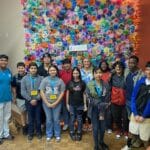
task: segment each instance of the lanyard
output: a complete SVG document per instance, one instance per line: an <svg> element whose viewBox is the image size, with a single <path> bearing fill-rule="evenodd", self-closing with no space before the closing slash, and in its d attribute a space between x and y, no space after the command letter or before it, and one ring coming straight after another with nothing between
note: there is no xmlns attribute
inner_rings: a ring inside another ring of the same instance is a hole
<svg viewBox="0 0 150 150"><path fill-rule="evenodd" d="M102 95L102 89L101 85L97 85L96 82L97 81L94 81L96 93L97 93L99 97Z"/></svg>
<svg viewBox="0 0 150 150"><path fill-rule="evenodd" d="M36 89L35 82L36 84L36 78L31 76L30 75L31 88L31 90Z"/></svg>
<svg viewBox="0 0 150 150"><path fill-rule="evenodd" d="M56 77L52 79L50 76L49 78L50 86L52 90L52 94L54 94L54 86L55 88L58 80L58 78Z"/></svg>

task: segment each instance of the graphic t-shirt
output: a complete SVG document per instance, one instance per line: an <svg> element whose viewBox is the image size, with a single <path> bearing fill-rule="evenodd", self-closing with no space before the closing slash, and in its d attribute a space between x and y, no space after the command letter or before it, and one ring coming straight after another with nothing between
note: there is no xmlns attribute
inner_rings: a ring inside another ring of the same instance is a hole
<svg viewBox="0 0 150 150"><path fill-rule="evenodd" d="M85 82L81 81L78 82L70 81L67 86L67 90L69 90L69 105L76 106L80 106L84 104L83 95L84 92L86 88Z"/></svg>
<svg viewBox="0 0 150 150"><path fill-rule="evenodd" d="M43 90L47 99L49 103L54 103L57 99L61 93L65 91L65 85L61 78L56 77L52 79L49 75L48 77L44 78L41 83L40 88L40 90Z"/></svg>

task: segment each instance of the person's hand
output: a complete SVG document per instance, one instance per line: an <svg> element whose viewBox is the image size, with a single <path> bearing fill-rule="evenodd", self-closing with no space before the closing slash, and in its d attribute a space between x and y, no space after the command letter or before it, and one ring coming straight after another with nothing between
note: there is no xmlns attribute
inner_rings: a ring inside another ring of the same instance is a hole
<svg viewBox="0 0 150 150"><path fill-rule="evenodd" d="M12 104L16 104L17 102L16 103L16 98L14 98L12 102L14 103Z"/></svg>
<svg viewBox="0 0 150 150"><path fill-rule="evenodd" d="M84 105L84 112L88 111L87 110L87 105Z"/></svg>
<svg viewBox="0 0 150 150"><path fill-rule="evenodd" d="M69 104L66 104L67 110L70 111L70 108Z"/></svg>
<svg viewBox="0 0 150 150"><path fill-rule="evenodd" d="M139 118L139 122L143 122L144 120L144 119L141 115Z"/></svg>
<svg viewBox="0 0 150 150"><path fill-rule="evenodd" d="M51 108L55 108L57 104L56 103L52 103L51 106Z"/></svg>
<svg viewBox="0 0 150 150"><path fill-rule="evenodd" d="M30 104L31 102L31 105L36 106L37 104L37 100L31 100Z"/></svg>
<svg viewBox="0 0 150 150"><path fill-rule="evenodd" d="M135 118L136 122L140 122L139 121L140 116L138 115L136 115Z"/></svg>

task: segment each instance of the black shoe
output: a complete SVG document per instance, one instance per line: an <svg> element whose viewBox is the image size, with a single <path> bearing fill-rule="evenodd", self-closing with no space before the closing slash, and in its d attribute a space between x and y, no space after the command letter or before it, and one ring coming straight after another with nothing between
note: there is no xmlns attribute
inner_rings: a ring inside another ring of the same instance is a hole
<svg viewBox="0 0 150 150"><path fill-rule="evenodd" d="M14 136L10 134L9 136L3 138L6 140L10 140L10 141L14 139Z"/></svg>
<svg viewBox="0 0 150 150"><path fill-rule="evenodd" d="M104 142L100 144L103 150L109 150L108 144L107 146Z"/></svg>
<svg viewBox="0 0 150 150"><path fill-rule="evenodd" d="M3 140L4 139L0 138L0 145L3 144Z"/></svg>
<svg viewBox="0 0 150 150"><path fill-rule="evenodd" d="M33 138L33 135L28 135L28 139L30 142Z"/></svg>
<svg viewBox="0 0 150 150"><path fill-rule="evenodd" d="M77 140L76 139L75 133L70 132L70 136L73 141Z"/></svg>
<svg viewBox="0 0 150 150"><path fill-rule="evenodd" d="M82 137L82 133L77 133L76 139L77 141L81 141Z"/></svg>
<svg viewBox="0 0 150 150"><path fill-rule="evenodd" d="M94 150L99 150L98 146L96 146L95 145Z"/></svg>
<svg viewBox="0 0 150 150"><path fill-rule="evenodd" d="M26 126L25 125L22 129L22 133L23 135L27 135L28 131L28 127Z"/></svg>
<svg viewBox="0 0 150 150"><path fill-rule="evenodd" d="M42 134L37 134L37 137L39 140L42 139Z"/></svg>

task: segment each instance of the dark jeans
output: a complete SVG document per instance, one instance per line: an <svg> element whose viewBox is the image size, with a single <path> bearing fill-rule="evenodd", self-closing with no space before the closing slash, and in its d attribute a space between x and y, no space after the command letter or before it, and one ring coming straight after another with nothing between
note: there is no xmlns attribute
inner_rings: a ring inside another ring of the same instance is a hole
<svg viewBox="0 0 150 150"><path fill-rule="evenodd" d="M112 129L113 123L113 119L111 109L111 107L109 107L106 112L106 120L105 118L106 122L106 129Z"/></svg>
<svg viewBox="0 0 150 150"><path fill-rule="evenodd" d="M34 127L36 127L36 134L41 134L41 110L42 102L40 101L38 101L36 106L32 106L29 101L28 103L27 101L27 106L28 120L28 133L29 135L33 135L34 133Z"/></svg>
<svg viewBox="0 0 150 150"><path fill-rule="evenodd" d="M95 148L97 150L100 144L104 142L105 125L105 120L99 120L99 112L97 107L93 107L92 112L91 116L92 114L91 120L93 129L93 133Z"/></svg>
<svg viewBox="0 0 150 150"><path fill-rule="evenodd" d="M111 108L114 121L118 129L119 130L124 132L128 132L128 124L129 124L127 111L125 106L120 106L115 104L111 104Z"/></svg>
<svg viewBox="0 0 150 150"><path fill-rule="evenodd" d="M83 106L70 106L70 112L69 110L70 114L70 132L74 133L75 132L74 129L74 124L77 119L78 125L77 132L80 133L82 132L82 126L83 122L82 118L83 112Z"/></svg>
<svg viewBox="0 0 150 150"><path fill-rule="evenodd" d="M66 103L64 99L62 101L62 107L61 114L61 118L64 122L65 125L68 125L69 123L69 113L66 107Z"/></svg>

